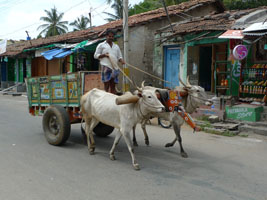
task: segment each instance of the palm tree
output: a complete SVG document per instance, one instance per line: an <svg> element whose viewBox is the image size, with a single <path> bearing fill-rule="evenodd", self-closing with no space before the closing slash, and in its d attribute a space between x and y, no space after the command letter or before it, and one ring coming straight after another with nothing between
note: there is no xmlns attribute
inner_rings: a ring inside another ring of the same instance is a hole
<svg viewBox="0 0 267 200"><path fill-rule="evenodd" d="M104 19L107 20L109 22L114 21L120 19L124 18L123 17L123 0L113 0L113 4L111 5L111 9L112 7L115 11L115 14L107 13L109 12L103 12L108 15L109 15L109 18ZM112 3L112 0L107 0L107 3L110 4Z"/></svg>
<svg viewBox="0 0 267 200"><path fill-rule="evenodd" d="M82 16L79 18L79 17L74 21L71 23L69 24L74 27L74 31L80 30L84 30L88 28L88 24L90 23L90 19L88 17Z"/></svg>
<svg viewBox="0 0 267 200"><path fill-rule="evenodd" d="M36 30L43 29L39 34L40 35L45 34L45 37L53 36L55 35L59 35L67 32L69 27L65 26L69 23L66 21L61 21L63 17L64 13L58 13L57 9L55 7L50 10L52 11L44 10L48 16L42 17L39 19L47 23L40 25Z"/></svg>

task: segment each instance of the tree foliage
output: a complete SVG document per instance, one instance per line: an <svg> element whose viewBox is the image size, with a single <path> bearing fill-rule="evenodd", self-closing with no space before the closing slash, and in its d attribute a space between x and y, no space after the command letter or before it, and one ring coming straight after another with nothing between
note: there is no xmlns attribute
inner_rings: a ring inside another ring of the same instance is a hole
<svg viewBox="0 0 267 200"><path fill-rule="evenodd" d="M132 15L141 13L146 12L148 11L157 9L163 7L163 3L162 0L144 0L144 1L134 5L129 9L129 15ZM166 7L167 6L183 3L181 2L189 1L187 0L165 0Z"/></svg>
<svg viewBox="0 0 267 200"><path fill-rule="evenodd" d="M242 9L255 8L261 6L267 6L267 0L221 0L227 9ZM129 9L129 16L137 14L146 12L157 9L163 7L163 3L162 0L145 0L141 2L132 6L130 4ZM110 21L108 22L116 20L124 18L123 17L123 0L107 0L107 4L112 4L110 8L114 8L115 14L104 12L106 14L110 17L105 20ZM188 0L164 0L166 5L167 6L179 4L183 2L190 1Z"/></svg>
<svg viewBox="0 0 267 200"><path fill-rule="evenodd" d="M90 24L90 20L89 18L82 15L81 15L79 19L79 16L76 20L69 24L74 27L74 31L80 30L84 30L87 29L89 24Z"/></svg>
<svg viewBox="0 0 267 200"><path fill-rule="evenodd" d="M223 0L223 2L226 8L230 10L236 9L234 10L238 9L242 10L243 9L256 8L260 6L267 6L267 0Z"/></svg>
<svg viewBox="0 0 267 200"><path fill-rule="evenodd" d="M44 10L47 15L47 16L42 17L39 19L45 22L45 24L40 25L37 29L37 30L42 29L42 31L38 34L40 35L45 34L45 37L53 36L55 35L59 35L67 32L69 27L65 26L69 23L66 21L62 21L62 20L64 13L58 13L57 9L55 7L50 9L52 11Z"/></svg>
<svg viewBox="0 0 267 200"><path fill-rule="evenodd" d="M227 10L240 9L240 10L243 9L255 8L261 6L267 6L267 0L221 0L225 6ZM162 0L145 0L141 2L132 6L131 7L129 10L129 15L132 15L141 13L156 9L157 9L164 6L163 5ZM165 0L166 5L168 6L182 3L187 1L189 0Z"/></svg>
<svg viewBox="0 0 267 200"><path fill-rule="evenodd" d="M109 4L113 4L111 6L111 8L113 8L115 12L115 14L110 13L106 12L104 12L105 14L109 16L109 18L104 19L107 20L109 22L114 21L120 19L124 18L123 17L123 0L107 0L108 5Z"/></svg>

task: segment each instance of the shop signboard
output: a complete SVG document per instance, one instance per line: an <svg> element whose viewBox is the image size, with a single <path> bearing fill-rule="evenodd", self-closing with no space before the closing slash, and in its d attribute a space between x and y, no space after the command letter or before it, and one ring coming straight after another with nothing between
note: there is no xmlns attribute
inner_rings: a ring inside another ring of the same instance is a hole
<svg viewBox="0 0 267 200"><path fill-rule="evenodd" d="M227 31L223 33L223 34L218 37L218 38L225 39L243 39L244 36L243 35L241 30L227 30Z"/></svg>
<svg viewBox="0 0 267 200"><path fill-rule="evenodd" d="M237 45L233 50L233 55L236 60L243 60L246 56L247 58L248 52L248 50L245 45Z"/></svg>
<svg viewBox="0 0 267 200"><path fill-rule="evenodd" d="M231 88L233 97L234 96L238 96L238 92L239 84L240 76L241 64L239 60L232 60L231 65L232 63L232 86Z"/></svg>
<svg viewBox="0 0 267 200"><path fill-rule="evenodd" d="M241 104L242 105L230 106L226 106L226 117L230 119L234 119L238 120L249 121L255 122L260 120L260 115L263 110L263 108L262 106L258 106Z"/></svg>

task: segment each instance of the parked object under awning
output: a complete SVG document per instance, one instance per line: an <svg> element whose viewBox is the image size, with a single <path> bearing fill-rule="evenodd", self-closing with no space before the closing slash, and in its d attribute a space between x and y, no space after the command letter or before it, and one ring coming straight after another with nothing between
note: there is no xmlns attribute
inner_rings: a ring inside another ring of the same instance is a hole
<svg viewBox="0 0 267 200"><path fill-rule="evenodd" d="M227 31L223 33L223 34L218 37L218 38L225 39L243 39L244 35L243 35L241 30L227 30Z"/></svg>

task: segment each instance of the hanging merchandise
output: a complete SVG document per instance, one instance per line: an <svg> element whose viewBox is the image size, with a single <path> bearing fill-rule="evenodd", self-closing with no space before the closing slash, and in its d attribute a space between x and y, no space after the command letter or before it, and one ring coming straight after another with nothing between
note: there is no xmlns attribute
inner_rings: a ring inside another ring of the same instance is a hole
<svg viewBox="0 0 267 200"><path fill-rule="evenodd" d="M237 45L233 50L233 54L234 58L238 60L242 60L248 55L248 51L245 45Z"/></svg>
<svg viewBox="0 0 267 200"><path fill-rule="evenodd" d="M242 82L239 88L239 92L241 96L241 100L246 100L244 101L250 102L254 101L266 103L267 87L267 64L253 64L252 66L245 68L242 69Z"/></svg>

